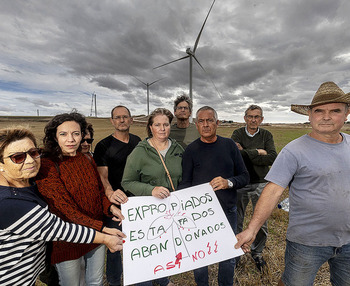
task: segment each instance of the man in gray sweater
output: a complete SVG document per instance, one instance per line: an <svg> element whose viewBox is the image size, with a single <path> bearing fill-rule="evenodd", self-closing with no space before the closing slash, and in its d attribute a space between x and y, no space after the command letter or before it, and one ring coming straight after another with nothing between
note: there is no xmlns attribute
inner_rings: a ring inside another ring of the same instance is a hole
<svg viewBox="0 0 350 286"><path fill-rule="evenodd" d="M269 170L269 166L273 163L277 155L272 134L267 130L260 128L259 127L263 120L263 113L262 108L256 105L251 105L246 109L244 118L246 126L235 130L231 137L235 142L240 151L250 175L250 183L243 188L237 191L237 230L239 234L243 228L244 217L246 208L250 200L254 208L266 183L265 177ZM267 220L260 229L252 246L252 256L259 271L262 271L266 263L263 258L262 254L267 238ZM238 262L239 258L235 261Z"/></svg>
<svg viewBox="0 0 350 286"><path fill-rule="evenodd" d="M191 143L195 140L200 137L200 136L196 127L195 124L190 122L190 118L192 114L192 109L193 105L191 100L186 94L182 94L177 97L174 102L174 114L176 118L176 124L172 125L170 133L170 138L174 139L185 149Z"/></svg>

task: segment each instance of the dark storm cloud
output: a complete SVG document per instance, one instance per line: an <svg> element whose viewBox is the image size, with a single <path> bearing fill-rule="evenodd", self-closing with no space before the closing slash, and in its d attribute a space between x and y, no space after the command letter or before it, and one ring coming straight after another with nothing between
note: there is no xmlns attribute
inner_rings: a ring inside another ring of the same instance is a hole
<svg viewBox="0 0 350 286"><path fill-rule="evenodd" d="M90 81L95 82L100 86L113 90L122 91L128 91L128 86L124 83L122 82L107 76L102 76L94 78Z"/></svg>
<svg viewBox="0 0 350 286"><path fill-rule="evenodd" d="M150 87L150 109L161 106L171 108L173 99L181 91L188 92L189 78L189 58L154 70L154 67L185 56L187 47L192 48L211 4L212 0L191 1L185 0L81 1L49 1L31 0L23 2L4 0L0 12L2 23L0 30L0 75L3 82L19 82L16 99L27 94L29 98L37 99L35 90L53 90L40 97L50 102L55 102L59 108L66 108L65 101L87 114L90 109L90 100L86 100L86 94L97 92L101 109L107 117L111 97L131 107L134 113L145 113L146 103L146 86L137 81L133 76L146 83L165 78ZM198 45L196 55L206 72L193 61L193 89L195 108L208 103L225 116L234 116L239 119L246 106L252 103L262 104L270 118L278 122L279 113L288 111L291 103L307 104L321 83L330 80L335 81L344 91L349 91L350 41L348 35L350 2L345 0L311 0L307 1L295 0L288 1L216 0ZM73 97L67 101L67 96L54 96L65 91ZM218 94L212 82L220 90Z"/></svg>

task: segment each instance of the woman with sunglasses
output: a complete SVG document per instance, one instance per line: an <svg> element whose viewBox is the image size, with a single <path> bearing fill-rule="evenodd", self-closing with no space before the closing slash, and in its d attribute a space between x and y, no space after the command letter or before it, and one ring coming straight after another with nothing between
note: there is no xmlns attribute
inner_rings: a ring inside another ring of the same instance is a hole
<svg viewBox="0 0 350 286"><path fill-rule="evenodd" d="M85 135L87 124L84 116L75 112L55 116L45 127L44 146L44 152L42 160L42 166L36 180L40 192L48 204L51 211L62 219L87 226L109 234L112 230L103 225L103 215L113 215L123 218L119 209L110 203L106 196L94 161L80 152L81 148L80 142ZM51 257L51 263L55 265L59 275L60 285L79 286L81 265L85 260L85 280L87 285L102 285L104 267L105 247L96 245L78 245L59 241L61 242L54 242Z"/></svg>
<svg viewBox="0 0 350 286"><path fill-rule="evenodd" d="M89 123L87 124L87 128L85 134L85 135L81 142L81 152L88 155L92 156L91 147L92 144L94 140L93 138L94 134L94 131L91 123Z"/></svg>
<svg viewBox="0 0 350 286"><path fill-rule="evenodd" d="M113 252L122 249L122 242L119 237L102 234L90 228L70 223L66 223L48 211L47 205L39 196L36 185L31 179L38 173L40 166L40 151L37 147L35 137L29 130L21 128L0 129L0 257L0 285L34 285L37 277L44 268L45 262L46 242L54 240L64 240L77 243L105 243ZM115 234L123 234L115 230Z"/></svg>

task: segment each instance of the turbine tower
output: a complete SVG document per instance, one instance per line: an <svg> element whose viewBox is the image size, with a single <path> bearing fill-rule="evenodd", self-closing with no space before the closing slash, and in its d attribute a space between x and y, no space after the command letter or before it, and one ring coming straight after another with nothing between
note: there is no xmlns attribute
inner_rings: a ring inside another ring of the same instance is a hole
<svg viewBox="0 0 350 286"><path fill-rule="evenodd" d="M90 113L90 117L92 117L93 112L93 108L94 106L95 117L97 117L97 107L96 98L97 96L95 92L93 92L92 95L91 108Z"/></svg>
<svg viewBox="0 0 350 286"><path fill-rule="evenodd" d="M150 83L146 83L142 81L136 77L132 75L131 76L133 77L141 83L145 85L147 89L147 115L149 115L149 87L155 83L163 79L165 78L162 78L154 81Z"/></svg>
<svg viewBox="0 0 350 286"><path fill-rule="evenodd" d="M153 69L156 69L175 62L188 58L189 58L189 95L192 102L193 102L192 89L192 72L193 58L203 70L205 73L206 71L198 60L195 55L201 35L207 20L214 4L216 0L213 0L213 1L203 24L194 44L193 50L190 49L192 48L187 48L186 51L187 55L178 59L169 62L156 67ZM212 82L213 83L216 90L218 91L214 83Z"/></svg>

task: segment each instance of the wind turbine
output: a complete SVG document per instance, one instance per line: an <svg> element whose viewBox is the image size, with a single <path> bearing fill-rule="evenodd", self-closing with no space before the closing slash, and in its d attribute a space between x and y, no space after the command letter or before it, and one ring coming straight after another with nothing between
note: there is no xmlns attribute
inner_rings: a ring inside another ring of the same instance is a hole
<svg viewBox="0 0 350 286"><path fill-rule="evenodd" d="M131 76L133 77L141 83L145 85L147 89L147 115L149 115L149 87L155 83L163 79L165 78L163 78L159 79L150 83L146 83L142 81L136 77L132 75Z"/></svg>
<svg viewBox="0 0 350 286"><path fill-rule="evenodd" d="M186 51L187 55L178 59L169 62L156 67L153 69L156 69L175 62L188 58L189 58L190 69L189 72L189 95L192 102L193 102L192 89L192 64L193 58L203 70L205 73L206 71L200 63L196 57L195 54L201 35L207 20L214 4L216 0L213 0L213 1L203 24L195 42L193 50L190 49L192 48L187 48ZM214 83L212 82L213 83L216 90L218 90L217 89Z"/></svg>

